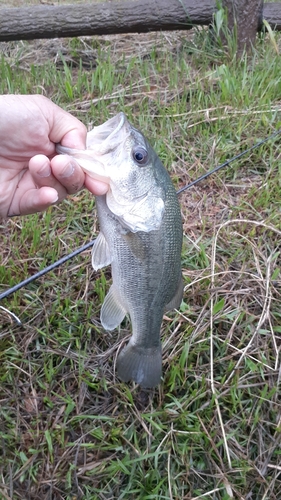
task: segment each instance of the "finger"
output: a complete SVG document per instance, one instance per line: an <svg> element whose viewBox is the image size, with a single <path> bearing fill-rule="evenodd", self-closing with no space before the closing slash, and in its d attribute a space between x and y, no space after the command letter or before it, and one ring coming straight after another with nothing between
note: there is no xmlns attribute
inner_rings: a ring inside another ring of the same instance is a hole
<svg viewBox="0 0 281 500"><path fill-rule="evenodd" d="M63 185L67 192L71 194L75 193L84 187L85 175L83 171L77 162L71 157L67 155L57 155L51 160L51 164L52 174L61 185Z"/></svg>
<svg viewBox="0 0 281 500"><path fill-rule="evenodd" d="M64 185L68 193L72 194L80 190L84 185L95 195L102 195L106 193L109 187L106 183L99 181L94 180L85 174L77 162L71 157L67 155L58 155L51 160L51 165L52 171L54 175L60 183Z"/></svg>
<svg viewBox="0 0 281 500"><path fill-rule="evenodd" d="M59 107L53 103L51 107L48 101L48 115L49 119L50 131L49 136L52 142L56 143L60 142L62 145L78 149L85 149L86 145L86 140L87 130L84 124L75 117Z"/></svg>
<svg viewBox="0 0 281 500"><path fill-rule="evenodd" d="M24 192L20 199L14 199L9 209L8 216L33 214L33 213L46 210L50 206L57 202L59 198L57 191L55 189L48 187L43 187L39 189L34 188Z"/></svg>
<svg viewBox="0 0 281 500"><path fill-rule="evenodd" d="M93 194L97 196L103 195L108 191L109 187L109 185L104 182L95 180L89 176L85 174L85 182L84 184L87 189Z"/></svg>
<svg viewBox="0 0 281 500"><path fill-rule="evenodd" d="M29 168L35 184L39 187L47 186L55 188L58 192L60 200L65 193L72 194L80 190L83 186L85 177L83 172L79 165L70 157L66 155L56 156L50 161L45 155L36 155L29 161Z"/></svg>

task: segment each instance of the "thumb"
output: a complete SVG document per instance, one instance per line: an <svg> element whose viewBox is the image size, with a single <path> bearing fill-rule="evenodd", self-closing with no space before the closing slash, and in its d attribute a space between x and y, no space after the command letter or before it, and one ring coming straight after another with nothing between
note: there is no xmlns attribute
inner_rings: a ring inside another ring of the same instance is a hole
<svg viewBox="0 0 281 500"><path fill-rule="evenodd" d="M61 143L65 146L78 149L86 149L86 142L87 130L84 124L79 120L52 102L47 100L48 111L49 131L49 138L54 143Z"/></svg>

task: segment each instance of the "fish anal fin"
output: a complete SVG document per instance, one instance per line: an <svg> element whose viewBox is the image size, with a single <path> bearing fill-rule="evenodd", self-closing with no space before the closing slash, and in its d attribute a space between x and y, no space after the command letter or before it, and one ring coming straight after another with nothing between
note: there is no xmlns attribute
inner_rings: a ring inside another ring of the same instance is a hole
<svg viewBox="0 0 281 500"><path fill-rule="evenodd" d="M183 295L183 288L184 288L182 276L181 275L179 282L176 292L173 297L167 305L165 306L164 311L165 312L166 312L179 307L181 303Z"/></svg>
<svg viewBox="0 0 281 500"><path fill-rule="evenodd" d="M162 368L162 359L161 346L150 348L135 345L131 340L120 353L117 360L117 371L119 378L125 382L132 380L141 385L141 387L150 388L157 386L161 382Z"/></svg>
<svg viewBox="0 0 281 500"><path fill-rule="evenodd" d="M109 247L107 242L102 232L100 232L94 244L92 251L92 265L95 270L105 267L110 264L111 264L112 260L112 259Z"/></svg>
<svg viewBox="0 0 281 500"><path fill-rule="evenodd" d="M114 329L121 323L125 316L127 312L124 306L120 302L116 289L113 284L106 296L101 309L101 313L100 317L103 328L110 331Z"/></svg>

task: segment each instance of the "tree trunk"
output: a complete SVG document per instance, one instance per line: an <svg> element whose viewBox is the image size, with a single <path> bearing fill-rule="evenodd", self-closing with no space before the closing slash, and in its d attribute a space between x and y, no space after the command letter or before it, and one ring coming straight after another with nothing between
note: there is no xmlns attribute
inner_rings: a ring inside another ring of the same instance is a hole
<svg viewBox="0 0 281 500"><path fill-rule="evenodd" d="M245 51L249 53L255 44L256 34L262 22L263 14L263 0L222 0L222 6L227 10L228 28L232 34L237 40L237 57L241 56Z"/></svg>
<svg viewBox="0 0 281 500"><path fill-rule="evenodd" d="M210 25L216 8L216 0L138 0L132 1L128 1L66 5L56 6L42 5L20 8L10 8L0 9L0 41L63 37L73 37L87 35L96 35L167 30L185 30L190 29L195 25ZM235 5L237 14L239 33L241 37L240 45L247 48L254 40L257 27L261 30L262 24L261 8L262 0L225 0L225 5L230 4L230 16L234 15L232 7ZM281 30L281 3L264 3L263 16L273 28ZM247 36L250 30L252 36ZM242 32L240 26L243 26Z"/></svg>
<svg viewBox="0 0 281 500"><path fill-rule="evenodd" d="M64 37L70 37L86 35L95 35L166 30L191 29L195 24L206 25L212 17L215 7L214 0L201 0L197 3L192 0L135 0L135 1L96 3L56 6L42 5L20 8L0 9L0 41L26 39Z"/></svg>

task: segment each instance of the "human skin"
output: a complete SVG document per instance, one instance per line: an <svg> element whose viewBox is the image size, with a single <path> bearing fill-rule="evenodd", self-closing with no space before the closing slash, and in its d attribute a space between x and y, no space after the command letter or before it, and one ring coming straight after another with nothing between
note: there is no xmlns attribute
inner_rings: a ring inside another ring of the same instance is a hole
<svg viewBox="0 0 281 500"><path fill-rule="evenodd" d="M76 161L67 155L57 155L55 149L57 142L71 148L86 149L86 127L77 119L43 96L39 95L0 95L0 217L3 218L15 215L24 215L45 210L51 205L60 202L69 194L73 194L85 187L95 195L103 195L108 189L108 185L102 182L94 180L84 173Z"/></svg>

